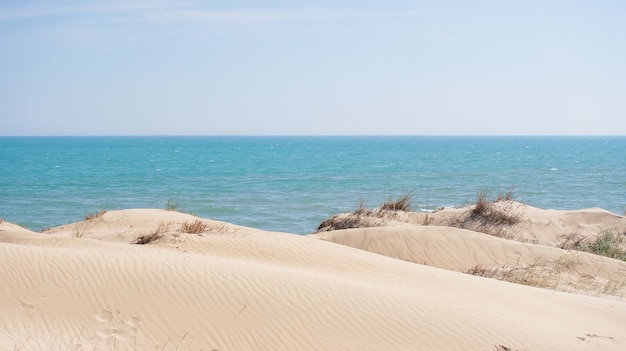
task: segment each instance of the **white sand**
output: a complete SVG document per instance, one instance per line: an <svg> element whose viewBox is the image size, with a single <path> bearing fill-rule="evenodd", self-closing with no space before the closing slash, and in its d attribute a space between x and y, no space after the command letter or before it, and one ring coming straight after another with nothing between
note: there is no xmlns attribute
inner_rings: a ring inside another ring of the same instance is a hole
<svg viewBox="0 0 626 351"><path fill-rule="evenodd" d="M466 257L484 259L485 264L516 254L527 258L534 254L555 255L554 248L507 241L468 231L432 226L433 233L405 225L330 233L322 240L316 237L266 232L208 220L203 235L181 233L180 225L198 220L194 216L160 210L128 210L108 212L92 220L56 228L45 234L34 233L7 222L0 223L0 341L1 349L38 350L441 350L498 350L500 345L515 350L626 350L626 303L615 299L580 295L498 281L406 261L410 260L460 270L476 262ZM145 245L130 244L137 236L154 232L161 227L163 238ZM619 261L599 259L598 268L607 276L621 269ZM416 243L431 245L414 252ZM327 242L332 239L354 247ZM549 237L534 231L535 238Z"/></svg>

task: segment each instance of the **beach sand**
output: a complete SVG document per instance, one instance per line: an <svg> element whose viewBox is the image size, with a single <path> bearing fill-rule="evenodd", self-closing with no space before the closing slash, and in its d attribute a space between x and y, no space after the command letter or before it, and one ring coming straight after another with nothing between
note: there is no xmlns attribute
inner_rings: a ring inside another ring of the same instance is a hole
<svg viewBox="0 0 626 351"><path fill-rule="evenodd" d="M625 219L598 209L567 211L541 210L519 204L525 220L514 229L516 241L447 225L460 218L460 208L431 213L428 226L421 225L425 215L397 213L383 220L385 226L329 231L307 236L262 231L171 211L148 209L109 211L84 221L35 233L4 220L0 225L0 348L12 350L460 350L626 350L626 303L622 299L626 262L559 248L565 234L596 235L600 230L626 225ZM559 283L535 287L462 273L473 268L487 269L498 265L517 267L558 267ZM133 244L140 236L156 239L144 244ZM202 233L183 233L190 230L197 229ZM606 282L614 282L615 287L607 288Z"/></svg>

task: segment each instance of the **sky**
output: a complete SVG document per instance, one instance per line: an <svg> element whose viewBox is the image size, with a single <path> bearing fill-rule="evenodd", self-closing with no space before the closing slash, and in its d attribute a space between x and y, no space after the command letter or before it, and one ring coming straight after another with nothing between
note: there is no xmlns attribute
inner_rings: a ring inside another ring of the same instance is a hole
<svg viewBox="0 0 626 351"><path fill-rule="evenodd" d="M171 1L0 1L0 135L458 135L626 135L626 1L553 1L549 0L403 1Z"/></svg>

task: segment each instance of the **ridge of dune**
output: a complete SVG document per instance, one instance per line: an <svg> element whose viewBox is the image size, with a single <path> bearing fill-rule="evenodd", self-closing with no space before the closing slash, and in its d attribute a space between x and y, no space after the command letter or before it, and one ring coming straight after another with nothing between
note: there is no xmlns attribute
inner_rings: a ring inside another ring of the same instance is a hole
<svg viewBox="0 0 626 351"><path fill-rule="evenodd" d="M107 212L96 218L52 229L44 233L34 233L6 222L0 223L0 280L0 344L2 348L26 350L53 349L94 350L335 350L339 349L386 350L443 349L450 350L494 350L508 348L515 350L622 350L626 345L623 327L626 323L626 303L512 284L417 264L306 236L268 232L161 210L124 210ZM183 233L180 226L191 221L201 221L207 225L200 234ZM136 237L160 230L161 238L144 245L130 244Z"/></svg>
<svg viewBox="0 0 626 351"><path fill-rule="evenodd" d="M621 300L626 294L626 262L571 249L577 244L592 242L603 232L611 231L619 235L626 235L626 218L598 208L569 211L540 209L510 200L487 203L486 215L475 215L475 204L460 208L448 208L429 213L377 209L338 214L323 222L314 237L396 258L431 266L529 285L562 291Z"/></svg>
<svg viewBox="0 0 626 351"><path fill-rule="evenodd" d="M407 224L418 225L428 225L448 227L455 227L480 232L494 234L523 242L558 247L570 235L577 235L592 239L604 231L614 229L622 232L626 231L626 217L615 214L599 208L593 208L577 210L565 210L541 209L514 201L509 200L495 202L490 204L495 209L516 219L516 223L509 225L498 223L485 223L478 220L468 220L475 205L471 205L459 208L445 208L429 213L405 211L387 211L373 210L362 213L343 213L333 216L328 220L341 220L357 222L361 227L390 226ZM333 230L332 226L321 225L320 231Z"/></svg>
<svg viewBox="0 0 626 351"><path fill-rule="evenodd" d="M602 232L609 229L626 230L626 218L599 208L592 208L576 210L565 210L541 209L514 201L499 201L491 204L495 209L519 218L519 223L509 226L500 225L497 229L502 230L502 234L525 242L556 247L560 245L567 236L573 234L593 238ZM445 209L431 214L432 224L450 226L473 207L469 206L461 209ZM469 228L470 229L477 229L477 225Z"/></svg>
<svg viewBox="0 0 626 351"><path fill-rule="evenodd" d="M459 272L469 272L482 270L487 274L497 277L506 273L508 281L516 281L522 284L533 285L563 291L617 299L622 299L626 294L626 262L578 251L568 250L552 247L518 242L464 229L436 226L395 225L397 226L347 229L319 233L311 236L324 240L412 262Z"/></svg>

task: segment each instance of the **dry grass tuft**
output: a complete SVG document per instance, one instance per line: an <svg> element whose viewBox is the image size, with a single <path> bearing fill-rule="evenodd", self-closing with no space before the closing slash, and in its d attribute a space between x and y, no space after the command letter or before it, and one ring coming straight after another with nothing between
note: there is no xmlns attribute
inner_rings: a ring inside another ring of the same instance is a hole
<svg viewBox="0 0 626 351"><path fill-rule="evenodd" d="M554 289L558 286L559 281L558 274L562 272L555 265L547 263L541 260L538 260L532 263L524 265L519 262L511 266L505 266L485 267L481 265L477 265L464 272L468 274L505 281L517 284L532 286L536 287ZM565 265L558 266L564 269Z"/></svg>
<svg viewBox="0 0 626 351"><path fill-rule="evenodd" d="M325 220L319 225L316 232L320 232L338 230L358 228L365 228L375 226L372 221L368 220L368 215L355 214L353 213L351 214L344 214L336 215Z"/></svg>
<svg viewBox="0 0 626 351"><path fill-rule="evenodd" d="M178 205L174 200L170 198L167 202L166 205L165 209L168 211L176 211Z"/></svg>
<svg viewBox="0 0 626 351"><path fill-rule="evenodd" d="M494 203L511 200L513 196L508 193L504 195L497 195L493 201L489 201L489 196L486 191L482 191L478 194L476 202L471 210L470 217L487 224L492 224L496 225L500 224L507 225L512 225L516 224L521 220L520 216L515 214L510 211L499 209L494 206Z"/></svg>
<svg viewBox="0 0 626 351"><path fill-rule="evenodd" d="M555 271L559 273L564 272L569 272L575 270L581 263L579 259L575 255L571 255L562 255L552 264Z"/></svg>
<svg viewBox="0 0 626 351"><path fill-rule="evenodd" d="M75 226L72 232L72 238L79 239L77 238L82 238L86 232L89 228L89 226L84 223L83 224L79 224Z"/></svg>
<svg viewBox="0 0 626 351"><path fill-rule="evenodd" d="M148 234L144 234L139 236L134 240L131 243L133 244L144 245L160 239L161 238L162 238L164 232L167 231L167 226L161 223L154 232Z"/></svg>
<svg viewBox="0 0 626 351"><path fill-rule="evenodd" d="M91 212L87 213L84 219L87 221L94 219L99 218L104 215L107 211L105 210L99 210L96 212Z"/></svg>
<svg viewBox="0 0 626 351"><path fill-rule="evenodd" d="M433 218L431 217L430 216L429 212L426 212L423 217L422 225L427 226L431 224L432 224Z"/></svg>
<svg viewBox="0 0 626 351"><path fill-rule="evenodd" d="M495 345L494 347L494 351L521 351L516 349L515 350L509 347L502 345Z"/></svg>
<svg viewBox="0 0 626 351"><path fill-rule="evenodd" d="M133 244L144 245L157 240L161 238L162 237L162 233L156 232L152 232L154 233L140 235L140 236L135 239L132 243Z"/></svg>
<svg viewBox="0 0 626 351"><path fill-rule="evenodd" d="M76 224L73 229L72 236L74 238L83 238L85 234L99 223L100 222L96 222L89 220L87 220Z"/></svg>
<svg viewBox="0 0 626 351"><path fill-rule="evenodd" d="M407 194L395 201L391 198L389 199L380 206L380 210L403 211L407 212L411 210L412 203L410 194Z"/></svg>
<svg viewBox="0 0 626 351"><path fill-rule="evenodd" d="M206 223L205 223L200 220L196 220L192 222L187 222L183 223L181 227L181 231L185 233L195 234L199 234L203 232L204 232L207 227Z"/></svg>
<svg viewBox="0 0 626 351"><path fill-rule="evenodd" d="M571 233L561 236L561 242L556 246L565 250L583 250L586 244L586 237L582 235L575 232L571 232Z"/></svg>
<svg viewBox="0 0 626 351"><path fill-rule="evenodd" d="M407 212L411 212L412 200L412 195L408 193L395 200L391 197L376 208L370 209L366 208L363 198L359 198L356 208L352 212L339 214L326 219L320 224L315 232L320 232L356 228L362 228L383 226L388 224L388 221L398 220L400 215L398 211ZM421 213L421 225L429 225L433 223L433 218L430 212ZM431 212L435 212L444 208L442 207Z"/></svg>
<svg viewBox="0 0 626 351"><path fill-rule="evenodd" d="M488 191L480 191L477 196L476 202L453 221L450 226L459 228L472 230L507 239L516 239L515 229L522 220L522 214L518 212L514 203L509 200L513 199L510 191L504 194L499 194L491 201Z"/></svg>
<svg viewBox="0 0 626 351"><path fill-rule="evenodd" d="M72 234L72 238L81 238L91 229L100 222L94 220L102 217L107 211L105 210L99 210L96 212L91 212L86 215L83 222L77 223L74 227Z"/></svg>
<svg viewBox="0 0 626 351"><path fill-rule="evenodd" d="M514 187L512 186L511 186L504 192L499 192L494 199L494 202L511 201L513 200L513 191Z"/></svg>
<svg viewBox="0 0 626 351"><path fill-rule="evenodd" d="M359 198L356 208L353 212L340 214L331 217L323 221L318 227L316 232L320 232L347 229L372 227L384 225L381 221L387 218L392 218L396 215L390 211L410 211L411 203L411 196L408 194L395 201L391 198L382 204L378 208L372 209L366 209L363 198Z"/></svg>
<svg viewBox="0 0 626 351"><path fill-rule="evenodd" d="M365 206L364 200L361 196L358 201L357 207L354 211L353 214L358 215L367 215L372 211L367 210Z"/></svg>
<svg viewBox="0 0 626 351"><path fill-rule="evenodd" d="M488 193L485 191L480 191L477 196L477 199L472 210L472 214L476 216L480 216L489 211L492 206L490 205L492 205L491 201L489 201L488 197Z"/></svg>

